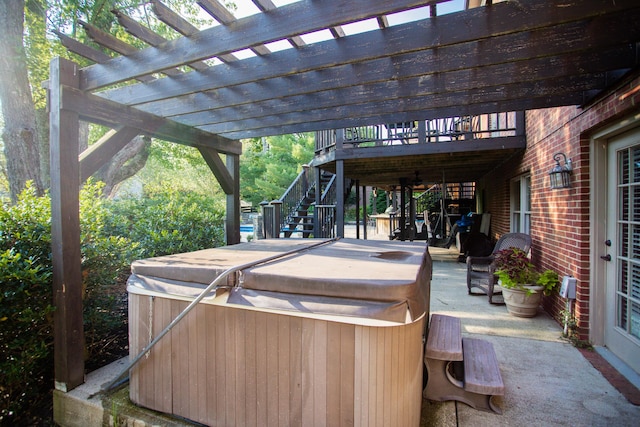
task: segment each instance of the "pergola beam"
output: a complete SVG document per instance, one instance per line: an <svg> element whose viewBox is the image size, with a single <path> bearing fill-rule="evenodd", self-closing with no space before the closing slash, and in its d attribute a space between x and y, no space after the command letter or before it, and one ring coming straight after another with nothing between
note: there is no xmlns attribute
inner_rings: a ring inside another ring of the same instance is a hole
<svg viewBox="0 0 640 427"><path fill-rule="evenodd" d="M129 107L68 87L62 87L61 109L77 112L84 119L101 123L110 123L115 126L126 126L134 128L155 137L169 141L192 146L213 149L225 154L241 154L242 147L239 142L216 135L182 124Z"/></svg>
<svg viewBox="0 0 640 427"><path fill-rule="evenodd" d="M427 120L445 117L486 114L497 112L516 111L520 108L525 110L545 108L549 105L560 106L578 105L584 101L583 95L579 93L544 93L537 97L532 95L524 100L510 100L507 93L503 92L491 101L485 100L481 103L459 105L432 109L430 105L414 100L415 109L404 109L404 105L398 102L393 112L368 111L369 114L362 114L356 118L342 118L329 121L321 118L317 120L290 125L279 124L271 127L262 127L253 131L230 132L224 136L231 137L249 138L273 135L288 134L298 132L308 132L320 130L337 129L355 126L374 125L384 123L392 123L417 120Z"/></svg>
<svg viewBox="0 0 640 427"><path fill-rule="evenodd" d="M576 77L572 75L552 78L545 81L528 82L509 84L508 83L478 88L462 88L457 91L421 95L419 87L412 93L408 89L403 98L393 99L381 99L376 102L363 102L355 106L335 106L317 109L313 111L303 112L294 111L290 113L209 125L203 125L198 128L209 132L223 135L238 132L249 133L254 130L278 126L284 127L317 121L328 122L358 118L375 114L393 114L400 110L405 112L422 111L429 109L439 109L464 105L490 105L495 102L517 99L524 103L528 99L563 94L574 94L574 98L579 97L583 91L604 87L606 83L605 72ZM352 112L355 108L358 112L357 116ZM337 129L340 126L329 126Z"/></svg>
<svg viewBox="0 0 640 427"><path fill-rule="evenodd" d="M129 127L123 127L117 130L111 130L105 134L102 138L90 146L79 155L80 169L80 181L83 182L100 169L103 165L123 148L134 138L139 134L139 130Z"/></svg>

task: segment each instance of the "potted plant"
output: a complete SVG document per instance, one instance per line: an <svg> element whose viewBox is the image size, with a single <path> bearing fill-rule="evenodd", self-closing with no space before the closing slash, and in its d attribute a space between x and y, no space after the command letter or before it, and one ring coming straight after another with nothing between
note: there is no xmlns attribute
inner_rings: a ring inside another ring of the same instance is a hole
<svg viewBox="0 0 640 427"><path fill-rule="evenodd" d="M548 295L558 286L559 282L558 274L552 270L539 271L527 256L525 252L518 248L510 248L499 251L496 255L494 262L495 273L499 280L498 283L501 287L505 303L510 314L520 317L531 317L535 316L543 294Z"/></svg>

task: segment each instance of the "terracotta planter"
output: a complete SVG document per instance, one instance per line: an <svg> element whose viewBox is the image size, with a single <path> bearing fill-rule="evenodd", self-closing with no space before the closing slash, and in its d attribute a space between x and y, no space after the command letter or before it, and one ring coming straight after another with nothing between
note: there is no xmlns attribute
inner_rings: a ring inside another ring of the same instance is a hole
<svg viewBox="0 0 640 427"><path fill-rule="evenodd" d="M513 288L502 288L502 293L508 312L513 315L519 317L532 317L536 316L538 307L541 301L543 287L539 286L527 285L525 290ZM530 289L534 293L528 293L526 289Z"/></svg>

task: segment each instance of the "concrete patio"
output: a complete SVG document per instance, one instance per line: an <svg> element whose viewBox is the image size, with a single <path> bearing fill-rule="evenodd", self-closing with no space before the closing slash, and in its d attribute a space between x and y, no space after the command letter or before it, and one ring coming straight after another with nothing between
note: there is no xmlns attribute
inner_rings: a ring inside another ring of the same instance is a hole
<svg viewBox="0 0 640 427"><path fill-rule="evenodd" d="M636 426L640 417L640 406L632 405L576 348L561 337L563 329L541 309L535 318L526 319L510 316L503 305L489 305L485 296L471 296L467 294L465 265L457 261L458 252L454 249L430 248L434 263L431 296L431 312L455 316L461 319L463 336L478 336L493 343L505 386L505 397L496 401L504 413L500 415L476 410L462 403L450 402L437 403L423 400L421 426L518 426L525 425L548 426ZM99 425L104 421L108 426L111 415L128 416L134 426L187 426L192 424L133 407L127 403L128 388L124 387L109 396L95 395L113 374L120 371L126 361L122 360L88 375L86 383L67 394L57 393L57 420L67 420L66 425ZM639 379L632 374L630 379L637 386ZM369 239L384 238L370 234Z"/></svg>
<svg viewBox="0 0 640 427"><path fill-rule="evenodd" d="M450 250L431 248L434 264L431 294L431 312L461 317L463 336L477 336L492 343L496 352L505 386L505 397L498 402L503 411L502 415L478 411L462 403L447 402L441 403L423 401L422 426L516 426L525 425L548 426L636 426L640 417L640 407L632 404L571 344L562 338L562 328L549 316L540 309L536 318L519 318L509 315L504 305L489 305L486 296L469 296L466 287L466 265L455 261L458 255L454 248Z"/></svg>

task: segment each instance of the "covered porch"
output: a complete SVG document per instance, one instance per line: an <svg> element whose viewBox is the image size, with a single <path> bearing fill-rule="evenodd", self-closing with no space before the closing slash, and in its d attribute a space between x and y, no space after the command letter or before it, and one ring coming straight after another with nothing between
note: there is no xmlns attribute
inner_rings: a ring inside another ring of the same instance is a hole
<svg viewBox="0 0 640 427"><path fill-rule="evenodd" d="M124 15L120 24L150 47L136 51L85 25L95 42L122 55L110 58L60 34L68 49L97 63L83 69L71 61L59 59L52 63L50 80L52 233L56 315L55 338L56 382L59 418L74 413L66 403L84 380L82 311L77 190L81 182L133 137L141 133L197 147L227 195L227 244L239 243L239 139L306 131L317 131L383 123L403 123L441 117L455 117L584 104L637 64L637 44L640 39L639 8L636 1L526 2L468 2L479 7L440 16L437 11L441 1L351 1L334 8L334 2L302 1L278 8L269 0L254 0L262 13L237 20L216 0L198 2L220 24L199 32L157 0L152 2L159 16L183 36L173 41L162 40ZM411 146L394 168L405 174L403 159L420 160L426 172L446 158L471 181L481 178L470 171L489 171L497 162L509 160L523 143L517 146L492 146L493 157L480 155L475 149L457 151L446 145L447 150L420 158ZM86 153L78 153L76 143L80 119L110 126L114 130ZM339 176L346 177L364 163L375 167L367 173L374 183L376 161L356 162L358 155L351 159L329 159ZM431 11L424 19L399 25L389 25L388 16L422 7ZM341 26L367 20L378 22L375 30L347 36ZM317 43L305 43L302 36L320 31L331 33L330 39ZM288 41L292 48L273 53L265 46L276 41ZM499 355L501 364L515 370L510 349ZM569 344L556 343L571 353L559 355L571 361L577 358ZM236 53L248 49L255 53L250 59L238 60ZM535 413L549 413L548 401L540 401ZM514 389L512 395L527 403L536 392L522 396ZM476 168L465 168L471 158L485 160ZM538 364L546 373L558 358ZM562 376L554 375L547 386L563 390L555 381ZM481 298L482 314L492 309ZM390 174L387 182L391 185L400 176ZM627 408L616 408L619 414L634 413ZM562 416L576 415L567 406ZM528 353L526 341L517 351ZM586 396L584 401L599 401L593 396ZM102 407L101 417L112 409ZM373 157L388 158L383 152ZM512 384L520 384L515 375Z"/></svg>

